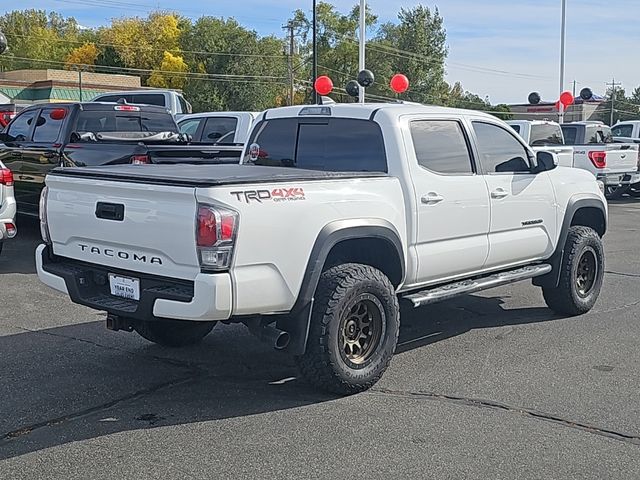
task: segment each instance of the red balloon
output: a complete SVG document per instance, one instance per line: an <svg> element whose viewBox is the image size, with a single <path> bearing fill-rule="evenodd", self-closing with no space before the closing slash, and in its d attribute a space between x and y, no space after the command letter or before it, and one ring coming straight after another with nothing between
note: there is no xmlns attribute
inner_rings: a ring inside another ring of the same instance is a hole
<svg viewBox="0 0 640 480"><path fill-rule="evenodd" d="M326 76L319 76L314 83L314 87L317 93L321 95L328 95L332 91L334 86L332 81L330 77Z"/></svg>
<svg viewBox="0 0 640 480"><path fill-rule="evenodd" d="M570 92L566 91L561 94L560 99L560 101L566 108L574 103L574 98L572 94Z"/></svg>
<svg viewBox="0 0 640 480"><path fill-rule="evenodd" d="M397 74L392 77L390 84L391 89L397 93L403 93L407 91L409 87L409 80L405 75L401 74Z"/></svg>
<svg viewBox="0 0 640 480"><path fill-rule="evenodd" d="M557 101L555 105L555 108L559 111L560 111L561 103L560 101Z"/></svg>

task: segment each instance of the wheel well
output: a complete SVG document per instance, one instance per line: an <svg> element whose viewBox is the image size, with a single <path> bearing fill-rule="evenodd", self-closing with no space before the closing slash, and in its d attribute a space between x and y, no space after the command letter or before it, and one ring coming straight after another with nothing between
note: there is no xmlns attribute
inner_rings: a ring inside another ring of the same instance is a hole
<svg viewBox="0 0 640 480"><path fill-rule="evenodd" d="M397 287L401 282L403 278L403 272L402 261L394 245L389 241L383 238L360 238L356 239L349 239L341 241L334 245L330 251L325 262L323 270L324 270L343 263L359 263L369 265L383 272L389 279L393 285Z"/></svg>
<svg viewBox="0 0 640 480"><path fill-rule="evenodd" d="M599 208L593 207L584 207L578 209L574 214L571 222L571 226L585 226L593 229L602 237L606 231L606 223L604 213Z"/></svg>

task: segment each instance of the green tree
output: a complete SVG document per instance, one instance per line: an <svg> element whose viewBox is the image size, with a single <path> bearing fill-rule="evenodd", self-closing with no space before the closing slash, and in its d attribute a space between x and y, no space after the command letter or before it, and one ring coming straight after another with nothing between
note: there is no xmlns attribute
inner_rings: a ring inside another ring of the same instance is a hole
<svg viewBox="0 0 640 480"><path fill-rule="evenodd" d="M286 91L286 58L284 54L284 42L274 37L259 38L256 32L246 29L233 19L223 19L211 17L202 17L182 36L181 43L190 71L203 74L200 78L189 78L184 87L185 93L196 110L261 110L278 105L278 99L282 98Z"/></svg>
<svg viewBox="0 0 640 480"><path fill-rule="evenodd" d="M9 50L0 57L0 61L6 69L37 68L51 68L57 66L49 62L58 62L63 63L68 54L87 36L82 34L74 18L65 18L55 13L47 14L44 10L32 10L12 11L0 17L0 28L6 35L9 45Z"/></svg>

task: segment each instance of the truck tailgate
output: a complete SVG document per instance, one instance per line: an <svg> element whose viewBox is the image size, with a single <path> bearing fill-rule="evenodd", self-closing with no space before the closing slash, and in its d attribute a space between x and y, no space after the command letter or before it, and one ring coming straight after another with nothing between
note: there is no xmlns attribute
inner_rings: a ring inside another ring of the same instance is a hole
<svg viewBox="0 0 640 480"><path fill-rule="evenodd" d="M196 250L195 227L196 209L195 188L164 185L152 187L138 183L117 182L76 177L49 175L46 181L49 190L47 198L47 215L54 255L60 256L123 270L189 280L193 280L200 271Z"/></svg>
<svg viewBox="0 0 640 480"><path fill-rule="evenodd" d="M607 164L606 173L626 173L635 172L638 167L638 146L634 145L608 144L606 146L607 158Z"/></svg>

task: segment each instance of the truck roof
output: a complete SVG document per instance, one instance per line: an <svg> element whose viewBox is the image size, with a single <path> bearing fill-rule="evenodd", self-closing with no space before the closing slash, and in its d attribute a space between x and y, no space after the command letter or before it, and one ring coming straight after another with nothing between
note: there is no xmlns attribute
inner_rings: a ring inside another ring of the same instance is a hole
<svg viewBox="0 0 640 480"><path fill-rule="evenodd" d="M26 109L31 109L47 107L53 107L57 108L72 107L78 105L83 111L99 111L108 109L120 105L129 105L138 107L143 111L162 113L168 113L166 107L143 104L120 104L113 102L47 102L45 103L41 103L30 105Z"/></svg>
<svg viewBox="0 0 640 480"><path fill-rule="evenodd" d="M558 123L553 121L547 120L509 120L505 123L512 125L520 124L541 125L559 125Z"/></svg>
<svg viewBox="0 0 640 480"><path fill-rule="evenodd" d="M392 116L397 116L415 114L439 114L458 115L463 114L495 120L496 117L479 111L458 109L438 106L399 102L397 103L370 103L360 104L356 103L344 104L306 105L299 106L283 107L267 110L264 114L264 119L287 118L300 116L306 114L302 111L315 112L319 113L306 113L311 116L314 115L320 116L325 115L335 117L363 119L371 119L379 112L384 112ZM330 113L322 113L322 109L330 109L325 111Z"/></svg>

